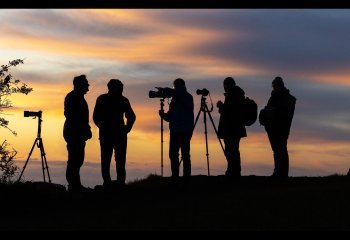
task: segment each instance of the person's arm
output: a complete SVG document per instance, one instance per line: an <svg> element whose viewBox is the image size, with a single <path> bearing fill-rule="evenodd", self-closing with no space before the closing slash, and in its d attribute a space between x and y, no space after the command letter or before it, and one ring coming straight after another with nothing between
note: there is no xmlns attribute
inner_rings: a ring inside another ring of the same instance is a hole
<svg viewBox="0 0 350 240"><path fill-rule="evenodd" d="M164 118L162 119L168 122L169 120L169 114L164 112L164 110L159 110L159 116L162 118Z"/></svg>
<svg viewBox="0 0 350 240"><path fill-rule="evenodd" d="M127 118L126 127L127 133L130 132L136 120L136 116L131 106L129 101L127 99L127 106L125 114L126 120Z"/></svg>
<svg viewBox="0 0 350 240"><path fill-rule="evenodd" d="M74 102L71 95L67 95L64 102L64 114L66 118L70 120L74 118Z"/></svg>
<svg viewBox="0 0 350 240"><path fill-rule="evenodd" d="M222 101L220 100L219 100L216 105L217 105L218 111L221 115L223 112L223 107L224 105Z"/></svg>
<svg viewBox="0 0 350 240"><path fill-rule="evenodd" d="M83 103L81 99L74 94L70 94L65 98L64 107L64 114L66 118L70 125L77 127L84 127L81 125L85 125L85 121L84 106L82 106Z"/></svg>
<svg viewBox="0 0 350 240"><path fill-rule="evenodd" d="M99 96L96 101L96 102L93 113L93 120L97 127L99 128L101 127L102 115L102 110L101 99Z"/></svg>

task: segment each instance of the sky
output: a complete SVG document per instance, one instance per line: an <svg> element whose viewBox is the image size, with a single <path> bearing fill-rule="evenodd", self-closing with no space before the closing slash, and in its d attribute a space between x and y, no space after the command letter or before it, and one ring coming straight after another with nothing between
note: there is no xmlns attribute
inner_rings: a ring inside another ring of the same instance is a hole
<svg viewBox="0 0 350 240"><path fill-rule="evenodd" d="M72 80L76 75L85 74L90 82L90 90L85 96L89 106L93 138L87 142L85 162L81 169L81 178L84 185L92 187L102 183L100 168L100 152L97 128L91 118L97 96L107 92L107 82L114 77L124 82L124 96L128 98L137 116L134 127L128 136L127 169L127 182L144 178L151 174L161 174L160 120L158 113L160 106L160 98L149 98L148 92L156 87L172 87L173 79L183 78L195 102L195 116L200 113L191 144L192 175L201 175L223 175L226 169L226 161L211 122L207 122L208 131L209 169L205 150L206 146L203 119L203 113L199 112L201 96L196 94L197 89L207 88L210 92L207 101L209 109L213 103L212 116L216 127L219 119L216 102L224 99L223 79L232 76L248 97L253 98L258 105L259 110L265 106L271 93L271 83L275 76L282 76L286 86L297 99L295 112L288 144L290 159L290 176L326 176L334 174L346 174L350 166L350 112L350 67L350 31L350 9L0 9L0 17L3 21L0 27L1 37L0 63L5 64L14 59L24 59L24 63L13 69L12 74L35 90L27 95L11 95L12 106L1 114L10 121L9 127L19 133L15 137L7 129L0 129L1 142L6 139L17 152L15 163L22 169L36 137L38 120L22 116L24 110L43 111L42 136L52 182L66 185L65 172L67 157L66 144L62 135L64 121L63 106L65 95L73 89ZM257 122L247 128L247 137L240 141L242 175L270 176L273 170L273 154L264 128ZM24 180L43 181L39 150L35 148L24 173ZM170 176L170 168L168 155L169 129L165 122L163 166L164 176ZM112 160L111 173L115 180L115 164ZM165 111L169 107L166 100Z"/></svg>

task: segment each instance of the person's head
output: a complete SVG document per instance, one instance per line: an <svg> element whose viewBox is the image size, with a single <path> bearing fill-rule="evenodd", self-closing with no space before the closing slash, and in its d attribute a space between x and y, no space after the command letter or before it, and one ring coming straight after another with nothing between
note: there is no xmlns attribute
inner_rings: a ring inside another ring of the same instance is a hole
<svg viewBox="0 0 350 240"><path fill-rule="evenodd" d="M89 91L89 85L88 81L86 77L86 75L82 75L78 76L75 76L73 80L73 82L74 90L82 93L85 94Z"/></svg>
<svg viewBox="0 0 350 240"><path fill-rule="evenodd" d="M227 77L226 79L225 77L223 84L225 92L230 92L236 85L235 80L231 77Z"/></svg>
<svg viewBox="0 0 350 240"><path fill-rule="evenodd" d="M185 81L183 79L179 78L175 79L173 83L174 89L186 88Z"/></svg>
<svg viewBox="0 0 350 240"><path fill-rule="evenodd" d="M113 95L117 95L121 96L123 91L123 83L118 79L111 79L108 83L107 85L109 93Z"/></svg>
<svg viewBox="0 0 350 240"><path fill-rule="evenodd" d="M283 79L281 77L277 76L272 82L272 86L273 90L277 91L283 89L285 87L284 84Z"/></svg>

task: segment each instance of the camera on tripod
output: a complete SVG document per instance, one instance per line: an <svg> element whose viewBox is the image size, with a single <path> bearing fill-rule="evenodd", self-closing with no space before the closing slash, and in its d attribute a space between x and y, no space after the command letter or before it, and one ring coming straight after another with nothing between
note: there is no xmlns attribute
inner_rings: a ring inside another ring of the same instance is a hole
<svg viewBox="0 0 350 240"><path fill-rule="evenodd" d="M24 117L37 117L41 118L42 116L42 111L36 111L38 112L32 111L24 111Z"/></svg>
<svg viewBox="0 0 350 240"><path fill-rule="evenodd" d="M209 90L208 90L205 88L201 89L197 89L196 92L197 95L201 95L206 96L209 94Z"/></svg>
<svg viewBox="0 0 350 240"><path fill-rule="evenodd" d="M155 87L159 90L158 91L154 91L150 90L149 93L149 98L171 98L173 94L174 90L174 89L167 87L164 88L160 87Z"/></svg>
<svg viewBox="0 0 350 240"><path fill-rule="evenodd" d="M34 117L34 118L38 117L38 127L37 136L31 149L27 159L23 168L17 181L18 182L20 181L26 167L31 156L35 146L36 146L40 149L41 157L42 169L44 182L46 182L45 171L46 169L46 173L48 177L49 182L51 183L51 180L48 168L48 166L46 158L46 154L44 149L43 142L41 136L41 128L42 130L41 124L43 120L42 119L42 111L24 111L24 117Z"/></svg>

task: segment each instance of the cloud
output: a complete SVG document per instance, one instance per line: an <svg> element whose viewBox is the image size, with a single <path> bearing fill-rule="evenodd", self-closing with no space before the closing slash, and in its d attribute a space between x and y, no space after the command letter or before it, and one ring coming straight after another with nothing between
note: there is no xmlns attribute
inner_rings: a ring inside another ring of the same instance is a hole
<svg viewBox="0 0 350 240"><path fill-rule="evenodd" d="M350 48L348 44L350 37L348 29L350 18L347 10L336 9L326 10L266 9L262 10L250 9L220 9L192 10L188 9L176 10L77 10L3 10L2 15L8 19L8 24L3 27L5 34L29 38L36 41L35 46L50 46L57 51L69 50L73 54L84 54L97 57L106 56L123 59L145 61L154 63L167 60L171 63L189 62L195 58L197 66L202 64L202 68L215 64L232 64L251 69L251 71L277 72L296 75L311 76L326 74L348 74L349 56ZM59 47L62 40L67 47Z"/></svg>
<svg viewBox="0 0 350 240"><path fill-rule="evenodd" d="M124 20L126 16L127 12L119 15L117 10L113 15L105 11L93 10L78 10L70 9L62 10L58 9L52 10L48 9L42 10L30 10L10 10L2 11L2 14L12 23L13 29L17 29L18 34L20 31L24 34L32 36L44 36L42 35L58 38L64 38L68 39L79 38L79 41L85 42L93 40L93 36L104 38L112 38L125 39L138 37L144 34L151 34L152 30L142 28L142 24L138 25ZM26 29L22 27L26 25Z"/></svg>
<svg viewBox="0 0 350 240"><path fill-rule="evenodd" d="M152 12L154 16L158 17L169 23L180 24L189 28L201 28L219 37L210 39L198 39L197 44L189 46L186 50L189 55L199 55L205 58L213 57L239 63L254 69L263 69L267 71L298 75L311 75L323 73L348 73L350 47L348 43L350 39L348 28L350 21L349 11L337 9L331 10L296 10L292 9L276 10L251 10L198 10L170 11L166 13Z"/></svg>

